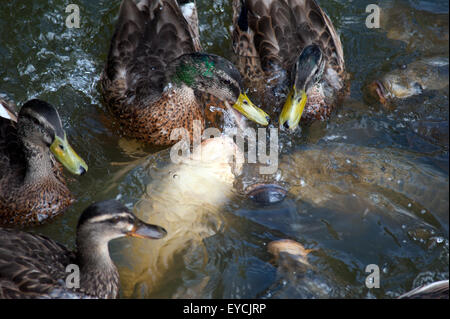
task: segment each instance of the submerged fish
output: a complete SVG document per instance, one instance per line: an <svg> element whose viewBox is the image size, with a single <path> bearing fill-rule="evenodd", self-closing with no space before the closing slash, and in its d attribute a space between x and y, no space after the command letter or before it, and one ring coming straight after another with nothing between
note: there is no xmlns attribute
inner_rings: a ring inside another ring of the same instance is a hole
<svg viewBox="0 0 450 319"><path fill-rule="evenodd" d="M268 251L274 256L276 261L279 263L281 258L283 254L286 254L295 261L301 264L309 266L310 265L308 261L307 255L313 250L309 249L305 249L303 245L293 240L287 239L283 239L270 242L268 246Z"/></svg>
<svg viewBox="0 0 450 319"><path fill-rule="evenodd" d="M439 53L448 52L449 29L448 26L448 13L435 13L423 10L419 10L405 6L403 2L395 2L390 5L385 3L388 7L381 8L380 21L381 30L385 32L388 39L402 41L407 45L406 50L412 52L420 51L430 53L430 52Z"/></svg>
<svg viewBox="0 0 450 319"><path fill-rule="evenodd" d="M432 58L425 58L403 66L388 73L380 79L375 81L371 84L369 89L378 96L380 102L384 104L393 98L402 99L421 94L426 90L442 90L449 86L449 61L448 57L434 57Z"/></svg>
<svg viewBox="0 0 450 319"><path fill-rule="evenodd" d="M122 249L121 255L126 256L127 266L119 267L121 274L121 287L124 297L143 297L164 289L164 282L167 278L167 274L182 273L185 268L203 267L207 263L208 257L203 240L217 233L222 225L221 207L233 199L233 185L236 175L240 174L242 163L234 158L241 156L237 147L231 138L222 137L205 140L193 153L191 158L186 159L178 164L171 164L155 173L142 199L135 207L135 212L144 220L160 221L167 228L168 236L157 245L146 245L136 242L130 242L128 246ZM203 277L198 285L203 286Z"/></svg>
<svg viewBox="0 0 450 319"><path fill-rule="evenodd" d="M298 289L301 285L303 296L309 295L314 298L328 298L327 289L333 286L330 279L326 280L320 273L312 271L312 277L304 273L309 269L313 269L308 260L307 256L312 250L303 248L305 247L296 241L286 239L281 239L269 243L268 247L268 251L273 254L278 265L278 275L292 282L288 283ZM419 287L397 297L399 299L448 299L449 295L449 280L443 280ZM279 296L274 297L287 297L278 292ZM292 274L298 274L294 277Z"/></svg>

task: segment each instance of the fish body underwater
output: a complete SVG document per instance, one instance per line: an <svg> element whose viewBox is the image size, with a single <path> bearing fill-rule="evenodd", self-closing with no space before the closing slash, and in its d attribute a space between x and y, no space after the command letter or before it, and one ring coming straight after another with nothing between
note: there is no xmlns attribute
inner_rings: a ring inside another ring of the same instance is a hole
<svg viewBox="0 0 450 319"><path fill-rule="evenodd" d="M154 181L148 185L146 193L135 207L135 214L147 222L159 222L166 227L168 234L166 238L156 245L148 245L132 241L123 251L126 256L127 266L120 269L122 293L126 297L149 297L141 291L151 292L160 289L165 280L169 280L166 276L172 268L194 263L201 268L207 261L207 256L203 240L219 231L222 223L221 208L234 197L233 186L235 176L240 172L242 165L232 160L238 152L237 147L231 139L222 137L205 140L200 147L194 151L191 157L178 164L172 164L156 174ZM180 257L184 261L180 264L175 261ZM143 284L146 289L139 289Z"/></svg>

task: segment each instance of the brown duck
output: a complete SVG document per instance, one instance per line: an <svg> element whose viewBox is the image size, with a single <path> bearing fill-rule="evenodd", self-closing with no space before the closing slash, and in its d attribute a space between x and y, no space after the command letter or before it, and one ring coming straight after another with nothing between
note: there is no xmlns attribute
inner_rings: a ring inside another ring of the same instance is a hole
<svg viewBox="0 0 450 319"><path fill-rule="evenodd" d="M36 99L31 100L25 103L17 116L12 104L0 99L0 225L13 226L27 226L41 223L59 214L71 204L73 199L66 185L61 166L55 159L59 161L73 174L81 175L87 171L87 165L74 151L69 144L58 113L54 107L43 101Z"/></svg>
<svg viewBox="0 0 450 319"><path fill-rule="evenodd" d="M345 71L343 51L340 39L330 19L314 0L233 0L233 48L238 60L237 65L244 79L245 85L253 89L262 103L262 107L270 113L279 113L279 124L293 130L297 127L300 119L306 122L327 119L345 90Z"/></svg>
<svg viewBox="0 0 450 319"><path fill-rule="evenodd" d="M108 246L110 240L127 236L131 237L157 239L164 237L167 232L161 227L144 223L120 203L114 200L109 200L90 205L81 215L77 226L76 245L78 250L72 251L60 244L44 236L24 232L12 229L0 229L0 299L57 298L69 299L84 298L117 298L119 290L119 274L110 257ZM79 268L79 282L75 281L75 265ZM68 288L67 282L72 285Z"/></svg>
<svg viewBox="0 0 450 319"><path fill-rule="evenodd" d="M180 1L181 9L176 0L143 0L136 4L131 0L124 0L121 5L115 32L113 36L106 65L101 77L101 88L105 102L126 136L134 138L156 145L171 145L177 141L169 139L174 128L185 128L192 138L194 120L199 120L202 131L205 127L205 119L209 118L207 105L214 105L237 115L235 109L248 118L262 125L268 125L268 115L256 107L247 97L243 91L243 84L240 74L234 65L222 57L201 52L198 36L198 25L194 1Z"/></svg>

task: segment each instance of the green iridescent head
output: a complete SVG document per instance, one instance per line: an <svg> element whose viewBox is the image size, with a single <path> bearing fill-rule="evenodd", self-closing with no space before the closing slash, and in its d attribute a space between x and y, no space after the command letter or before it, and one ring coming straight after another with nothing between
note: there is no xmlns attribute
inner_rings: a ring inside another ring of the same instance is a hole
<svg viewBox="0 0 450 319"><path fill-rule="evenodd" d="M197 91L204 92L212 95L223 101L227 102L249 119L263 125L268 125L269 121L269 116L250 101L250 99L244 94L243 82L240 74L236 67L229 61L219 56L210 54L200 53L193 53L181 56L171 63L168 81L178 86L185 85Z"/></svg>

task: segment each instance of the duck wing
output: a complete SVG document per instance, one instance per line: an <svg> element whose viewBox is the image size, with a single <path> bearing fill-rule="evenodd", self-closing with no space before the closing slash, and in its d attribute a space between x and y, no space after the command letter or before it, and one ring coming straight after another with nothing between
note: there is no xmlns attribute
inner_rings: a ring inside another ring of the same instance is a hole
<svg viewBox="0 0 450 319"><path fill-rule="evenodd" d="M313 43L320 45L331 66L340 74L345 66L341 41L328 16L317 4L314 0L234 0L235 18L233 39L235 51L238 55L258 56L262 70L269 72L279 67L289 71L304 47Z"/></svg>
<svg viewBox="0 0 450 319"><path fill-rule="evenodd" d="M12 103L0 98L0 117L1 117L17 122L17 113L15 110L15 105Z"/></svg>
<svg viewBox="0 0 450 319"><path fill-rule="evenodd" d="M159 96L163 90L165 82L165 70L168 63L183 54L196 52L199 48L193 41L191 28L188 24L175 0L142 0L137 5L131 0L124 0L121 5L119 16L115 32L113 36L105 69L102 78L108 80L105 88L117 92L123 96L129 96L139 99L148 100Z"/></svg>
<svg viewBox="0 0 450 319"><path fill-rule="evenodd" d="M25 161L21 146L17 136L17 115L12 104L0 98L0 194L5 191L2 187L12 187L4 178L11 175L11 169L22 174L21 168L25 167Z"/></svg>
<svg viewBox="0 0 450 319"><path fill-rule="evenodd" d="M183 15L187 22L190 30L191 36L194 42L195 50L199 52L202 51L199 32L199 25L197 9L196 2L195 0L177 0Z"/></svg>
<svg viewBox="0 0 450 319"><path fill-rule="evenodd" d="M65 267L69 264L74 263L75 259L75 254L56 242L44 236L31 234L11 229L0 229L0 298L36 298L51 292L56 288L64 289L64 279L67 275Z"/></svg>
<svg viewBox="0 0 450 319"><path fill-rule="evenodd" d="M422 286L417 288L398 297L400 299L449 299L449 280L444 280Z"/></svg>

